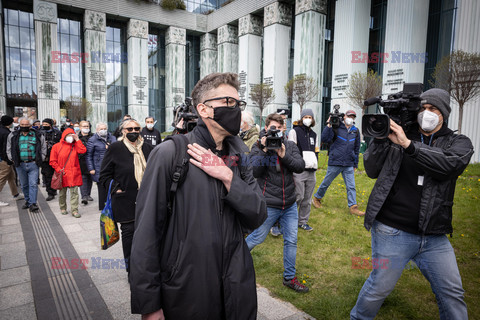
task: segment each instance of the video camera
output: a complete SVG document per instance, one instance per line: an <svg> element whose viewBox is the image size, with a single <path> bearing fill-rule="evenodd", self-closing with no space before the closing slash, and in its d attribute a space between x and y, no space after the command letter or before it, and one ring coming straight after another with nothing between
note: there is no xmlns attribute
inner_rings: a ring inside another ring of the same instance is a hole
<svg viewBox="0 0 480 320"><path fill-rule="evenodd" d="M340 121L343 120L344 116L344 113L339 113L340 105L336 104L335 106L334 104L334 112L331 112L329 113L330 121L327 123L331 124L332 128L336 129L337 128L340 126Z"/></svg>
<svg viewBox="0 0 480 320"><path fill-rule="evenodd" d="M265 146L267 150L274 150L281 149L282 145L282 139L279 135L280 130L275 127L277 126L272 126L268 131L266 134L266 141Z"/></svg>
<svg viewBox="0 0 480 320"><path fill-rule="evenodd" d="M198 116L193 110L193 101L191 97L186 97L184 103L181 104L175 107L173 111L174 119L172 126L176 128L180 133L185 133L189 132L193 130L197 124ZM183 123L182 128L177 128L178 123L183 119Z"/></svg>
<svg viewBox="0 0 480 320"><path fill-rule="evenodd" d="M414 124L416 123L417 113L421 107L421 101L420 96L423 91L423 83L404 83L403 91L389 95L387 100L382 100L381 97L375 97L365 100L364 105L367 106L377 103L383 107L385 114L367 114L362 117L362 132L365 137L384 138L388 137L390 130L390 118L404 129L405 133Z"/></svg>

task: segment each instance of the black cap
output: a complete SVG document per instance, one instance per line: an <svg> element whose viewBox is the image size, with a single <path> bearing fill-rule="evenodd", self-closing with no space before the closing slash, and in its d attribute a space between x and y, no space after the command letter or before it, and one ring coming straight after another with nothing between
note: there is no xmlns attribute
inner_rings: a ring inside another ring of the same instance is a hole
<svg viewBox="0 0 480 320"><path fill-rule="evenodd" d="M53 127L53 120L49 118L45 118L42 122L49 123L51 127L52 125Z"/></svg>

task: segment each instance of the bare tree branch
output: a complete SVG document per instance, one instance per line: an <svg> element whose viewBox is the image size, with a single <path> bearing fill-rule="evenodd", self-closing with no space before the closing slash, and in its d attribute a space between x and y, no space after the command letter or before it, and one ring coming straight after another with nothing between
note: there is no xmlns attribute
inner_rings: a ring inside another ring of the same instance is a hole
<svg viewBox="0 0 480 320"><path fill-rule="evenodd" d="M67 111L67 117L74 121L86 120L88 114L91 114L92 110L92 106L90 102L86 99L81 97L75 96L69 96L64 102L64 106Z"/></svg>
<svg viewBox="0 0 480 320"><path fill-rule="evenodd" d="M382 91L382 77L372 70L368 70L368 71L364 73L360 72L356 72L352 74L348 82L348 88L344 91L347 97L350 104L357 106L362 109L362 114L364 114L367 107L364 105L364 101L369 98L381 95Z"/></svg>
<svg viewBox="0 0 480 320"><path fill-rule="evenodd" d="M463 111L465 103L471 100L474 100L480 96L480 53L468 53L460 50L453 52L438 62L432 75L433 81L429 81L432 86L446 90L459 105L459 112L458 131L461 133L463 118Z"/></svg>
<svg viewBox="0 0 480 320"><path fill-rule="evenodd" d="M317 96L319 92L319 88L317 83L315 79L304 74L299 74L290 79L284 87L285 92L289 103L295 103L299 104L301 113L305 104L313 100Z"/></svg>
<svg viewBox="0 0 480 320"><path fill-rule="evenodd" d="M275 99L275 95L271 84L264 83L260 83L253 86L250 91L250 97L254 105L256 105L260 111L260 127L262 126L263 114L264 109Z"/></svg>

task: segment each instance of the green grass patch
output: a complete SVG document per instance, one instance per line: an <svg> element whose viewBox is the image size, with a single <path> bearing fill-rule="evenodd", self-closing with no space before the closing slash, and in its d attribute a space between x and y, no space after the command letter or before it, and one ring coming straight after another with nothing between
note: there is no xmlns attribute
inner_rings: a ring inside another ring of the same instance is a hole
<svg viewBox="0 0 480 320"><path fill-rule="evenodd" d="M296 267L299 280L304 281L311 291L306 294L299 294L282 285L283 261L283 238L268 236L264 243L256 247L252 252L256 270L257 282L270 290L273 295L290 302L303 311L318 319L348 319L351 308L355 305L358 294L370 271L363 269L352 269L352 257L371 259L371 234L363 227L363 219L349 214L344 180L340 174L332 183L323 200L323 207L319 209L312 208L309 223L315 230L308 233L299 229ZM470 317L474 320L480 313L480 236L480 164L470 165L459 178L456 189L453 212L454 238L449 238L455 250L465 292L465 299ZM385 301L376 319L438 319L439 315L435 297L428 282L417 268L411 268L404 271L394 290ZM369 195L376 180L368 178L364 171L363 159L359 159L359 169L355 174L358 204L361 210L365 210ZM317 171L317 188L325 175L327 166L325 152L319 155L319 165L322 168Z"/></svg>

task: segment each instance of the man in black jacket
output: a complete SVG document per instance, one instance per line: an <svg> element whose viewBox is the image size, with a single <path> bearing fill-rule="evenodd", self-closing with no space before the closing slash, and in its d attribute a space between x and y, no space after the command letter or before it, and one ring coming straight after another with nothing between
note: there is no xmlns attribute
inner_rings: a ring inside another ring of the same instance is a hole
<svg viewBox="0 0 480 320"><path fill-rule="evenodd" d="M33 212L38 212L37 200L39 169L46 155L46 146L44 138L39 132L31 128L33 122L26 118L19 119L19 130L15 130L8 136L7 143L7 156L14 164L21 183L22 190L26 201L22 209L29 209Z"/></svg>
<svg viewBox="0 0 480 320"><path fill-rule="evenodd" d="M238 163L248 149L237 135L240 129L241 111L246 103L239 100L238 90L239 86L238 75L231 73L213 73L198 82L191 95L199 117L198 125L189 133L185 135L189 140L188 153L191 157L185 179L178 187L172 205L172 214L168 209L172 176L175 169L175 144L171 141L163 142L150 154L136 203L135 231L130 259L131 263L130 277L132 313L144 314L143 319L200 319L255 319L257 315L257 302L255 276L252 258L244 240L244 232L255 229L262 224L266 217L266 205L260 189L252 174L251 167ZM236 160L224 162L223 159Z"/></svg>
<svg viewBox="0 0 480 320"><path fill-rule="evenodd" d="M298 292L308 292L308 288L297 281L295 265L297 246L298 217L295 188L293 173L302 173L305 168L305 163L295 143L282 138L281 147L275 150L267 150L266 143L267 136L261 133L261 138L252 148L249 161L253 166L253 173L266 199L268 215L266 221L246 238L246 242L250 250L264 241L274 223L278 220L281 227L284 239L284 253L283 262L284 266L283 281L284 285ZM271 113L266 119L265 133L268 133L272 129L284 127L284 121L281 115Z"/></svg>
<svg viewBox="0 0 480 320"><path fill-rule="evenodd" d="M51 183L53 175L55 170L51 167L49 163L51 150L54 144L60 142L61 136L61 132L54 129L53 124L53 120L49 118L45 118L42 122L42 128L40 132L44 137L47 149L46 157L41 166L41 172L43 176L43 180L45 184L46 190L48 194L46 201L50 201L54 199L54 198L57 193L57 191L51 187Z"/></svg>
<svg viewBox="0 0 480 320"><path fill-rule="evenodd" d="M0 192L2 191L5 184L8 181L13 199L18 200L22 198L18 191L16 184L15 172L12 166L13 162L8 159L6 151L8 135L11 133L10 128L13 122L13 118L7 115L1 116L0 125ZM9 204L6 202L0 201L0 206L6 206Z"/></svg>
<svg viewBox="0 0 480 320"><path fill-rule="evenodd" d="M148 117L146 118L145 119L145 127L142 129L141 134L145 141L155 147L156 146L161 143L162 139L161 138L161 134L155 127L154 129L155 121L153 117Z"/></svg>
<svg viewBox="0 0 480 320"><path fill-rule="evenodd" d="M452 234L452 208L456 181L468 164L473 153L473 145L468 137L455 134L446 125L451 110L449 93L440 89L431 89L421 94L422 106L417 116L418 126L405 134L401 126L391 121L391 132L387 139L375 139L364 155L365 168L369 177L377 179L368 202L364 223L367 230L371 229L373 270L360 291L357 302L351 313L351 319L373 319L400 277L405 266L412 259L430 283L437 300L441 319L468 319L467 310L463 295L463 289L454 251L445 234Z"/></svg>

